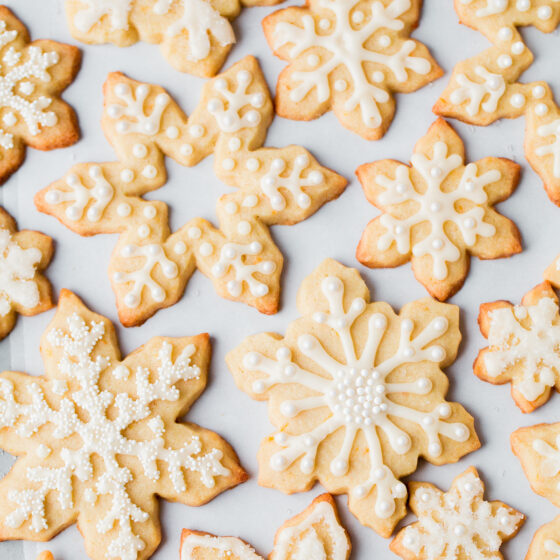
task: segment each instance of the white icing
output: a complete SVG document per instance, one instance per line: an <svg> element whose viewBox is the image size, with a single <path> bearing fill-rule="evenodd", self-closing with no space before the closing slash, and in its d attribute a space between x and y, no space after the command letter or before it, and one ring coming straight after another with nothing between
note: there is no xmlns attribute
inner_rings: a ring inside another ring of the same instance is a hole
<svg viewBox="0 0 560 560"><path fill-rule="evenodd" d="M72 191L64 191L54 188L49 190L45 196L45 202L54 206L69 202L73 203L66 206L65 214L68 219L73 221L77 221L81 219L85 208L89 205L86 215L88 222L98 222L102 217L105 210L113 198L114 194L114 187L105 179L101 167L97 165L92 165L88 171L88 175L92 179L94 184L92 188L87 188L82 182L79 176L73 172L66 176L66 184Z"/></svg>
<svg viewBox="0 0 560 560"><path fill-rule="evenodd" d="M277 211L283 210L286 206L286 199L280 189L286 189L292 194L294 202L301 208L306 209L311 205L311 198L303 189L303 187L317 186L324 182L324 177L322 173L318 171L310 171L303 177L302 172L310 166L310 160L307 154L301 154L294 159L290 173L285 177L282 176L286 168L286 161L281 158L276 158L272 160L268 172L262 176L260 183L261 189L268 198L273 209Z"/></svg>
<svg viewBox="0 0 560 560"><path fill-rule="evenodd" d="M253 548L246 544L240 539L233 537L218 537L210 535L202 535L191 533L182 541L180 560L195 560L200 557L196 553L197 550L201 550L212 551L219 554L222 558L235 558L235 560L264 560L261 556L257 555Z"/></svg>
<svg viewBox="0 0 560 560"><path fill-rule="evenodd" d="M166 278L172 279L178 276L178 267L174 262L168 259L162 246L157 244L152 244L141 246L131 244L124 247L121 252L121 256L125 258L134 258L143 257L145 260L143 265L139 269L125 273L119 271L115 273L113 278L116 283L128 283L132 282L132 288L128 291L124 297L124 302L127 307L132 308L138 307L142 300L142 294L144 287L148 289L153 300L157 302L162 302L165 298L165 291L160 284L153 279L152 274L153 269L157 266L161 267L162 272Z"/></svg>
<svg viewBox="0 0 560 560"><path fill-rule="evenodd" d="M225 78L216 78L213 83L213 89L217 92L218 96L210 98L207 105L208 112L213 115L221 131L229 133L236 132L244 128L254 128L261 122L261 115L257 109L263 106L265 98L263 92L247 93L248 89L253 80L253 74L246 70L241 70L236 74L237 86L235 90L230 89ZM250 107L248 111L243 110Z"/></svg>
<svg viewBox="0 0 560 560"><path fill-rule="evenodd" d="M553 386L560 371L560 330L558 306L551 298L546 297L541 299L534 305L528 306L502 307L494 310L489 314L490 326L488 337L490 348L484 355L485 368L489 376L496 377L506 373L521 362L523 367L517 367L515 371L520 376L513 379L514 387L529 401L535 401L549 387ZM526 317L530 320L527 328L520 323Z"/></svg>
<svg viewBox="0 0 560 560"><path fill-rule="evenodd" d="M548 539L544 541L544 549L548 552L550 552L556 555L555 558L550 559L553 560L560 560L560 544L552 539Z"/></svg>
<svg viewBox="0 0 560 560"><path fill-rule="evenodd" d="M486 5L476 11L475 16L481 18L486 17L494 15L503 13L507 9L509 0L486 0ZM469 0L469 2L462 2L465 3L469 3L473 0Z"/></svg>
<svg viewBox="0 0 560 560"><path fill-rule="evenodd" d="M431 67L430 61L422 57L410 56L417 44L411 40L403 40L396 52L385 52L391 45L381 44L381 53L365 47L372 35L380 29L399 31L405 27L401 17L410 10L411 0L392 0L387 6L380 2L371 2L371 13L365 23L356 24L350 20L350 14L357 2L350 0L318 0L318 8L329 11L333 17L333 25L329 33L317 33L315 26L316 21L309 13L301 18L303 28L288 22L279 22L275 27L273 37L275 49L290 45L287 52L291 60L304 55L308 50L320 48L328 52L328 56L322 58L318 67L293 72L291 77L298 84L290 91L290 99L295 102L302 101L314 88L320 104L331 97L329 76L336 69L342 66L353 91L344 102L344 111L349 112L359 108L363 124L370 129L380 127L382 119L378 104L389 102L390 96L386 90L371 83L366 72L366 63L374 63L386 67L400 84L409 80L409 70L422 75L429 74Z"/></svg>
<svg viewBox="0 0 560 560"><path fill-rule="evenodd" d="M556 436L556 447L541 439L535 439L532 444L532 447L535 452L544 459L539 463L538 473L545 478L555 478L560 472L560 436ZM556 486L560 490L560 482L559 481Z"/></svg>
<svg viewBox="0 0 560 560"><path fill-rule="evenodd" d="M395 510L395 500L406 497L406 488L384 463L382 445L389 445L394 454L403 455L411 450L412 440L409 434L392 420L398 418L417 425L423 431L429 456L440 457L443 452L440 436L463 442L470 438L469 430L464 424L444 422L451 414L451 407L443 401L429 411L425 411L422 398L409 407L395 402L390 395L426 395L432 392L431 380L423 376L411 382L387 382L391 373L405 364L426 363L438 364L445 359L444 347L432 343L447 332L448 322L445 317L436 317L411 340L414 323L409 319L400 320L400 341L394 355L378 360L378 351L388 327L387 318L381 313L367 313L368 307L362 298L356 298L346 311L343 304L344 284L337 276L329 276L321 282L321 291L328 303L329 311L314 313L313 318L317 323L327 325L337 335L344 358L344 363L330 355L320 340L310 333L302 333L297 340L298 349L313 366L313 371L302 367L293 360L291 348L282 345L276 353L276 360L257 352L247 352L242 363L248 370L266 374L252 385L253 392L260 394L277 385L302 386L307 395L299 400L296 391L291 390L292 398L280 403L280 412L287 418L293 418L303 411L322 408L330 411L330 415L310 430L292 436L284 431L276 433L275 440L282 448L271 457L271 468L282 472L300 459L300 470L308 475L314 470L319 445L332 434L344 428L344 437L338 456L330 463L330 471L336 477L345 477L350 469L349 459L359 430L366 437L369 478L356 481L351 490L356 498L363 499L376 487L375 514L381 518L389 518ZM366 340L360 337L361 355L357 355L353 326L358 319L367 320L368 332ZM307 397L309 390L316 396ZM386 436L381 440L379 431Z"/></svg>
<svg viewBox="0 0 560 560"><path fill-rule="evenodd" d="M160 93L155 97L152 112L147 114L144 107L146 99L150 93L151 86L144 84L137 85L133 96L129 83L121 82L116 84L113 91L117 98L121 100L124 104L117 104L109 105L107 109L108 116L112 119L117 120L116 131L121 134L135 133L148 135L152 136L160 132L162 115L171 100L167 93Z"/></svg>
<svg viewBox="0 0 560 560"><path fill-rule="evenodd" d="M560 178L560 119L557 119L539 127L538 126L537 132L538 136L544 138L549 138L553 139L553 142L548 144L539 146L535 150L536 155L543 157L549 155L553 155L553 173L556 178Z"/></svg>
<svg viewBox="0 0 560 560"><path fill-rule="evenodd" d="M407 549L425 560L455 559L463 556L470 559L500 558L498 552L505 536L510 536L515 533L522 519L522 515L504 506L499 506L495 512L492 505L484 500L482 482L473 472L467 472L460 476L454 483L449 492L443 493L431 487L421 487L415 492L418 522L403 529L402 545Z"/></svg>
<svg viewBox="0 0 560 560"><path fill-rule="evenodd" d="M429 254L432 258L433 276L440 281L448 276L447 262L456 262L460 256L459 249L448 236L445 230L445 222L453 222L457 227L467 247L474 246L477 236L492 237L495 233L495 226L484 221L484 204L488 198L484 187L499 180L501 176L500 171L493 169L479 176L476 164L472 163L463 168L462 175L456 189L450 192L444 192L441 187L449 175L463 165L463 159L457 154L448 155L448 145L440 141L433 145L433 159L428 159L424 154L418 153L413 154L411 161L413 167L422 177L426 185L423 193L417 191L411 180L409 167L401 165L397 168L395 178L391 179L383 175L376 176L375 181L385 189L378 201L386 208L386 212L381 216L380 221L387 231L378 239L378 249L385 251L395 242L398 253L407 254L410 250L412 228L418 224L429 222L431 227L430 233L412 246L412 254L418 258ZM408 217L401 219L391 215L392 206L415 201L418 210ZM455 207L456 203L461 200L467 200L473 203L472 207L464 212L458 212Z"/></svg>
<svg viewBox="0 0 560 560"><path fill-rule="evenodd" d="M80 0L81 3L86 5L86 7L76 12L73 22L76 27L81 33L86 33L104 17L109 16L110 27L111 31L128 30L128 21L129 15L132 5L132 0Z"/></svg>
<svg viewBox="0 0 560 560"><path fill-rule="evenodd" d="M167 447L165 426L160 416L154 416L153 409L162 402L174 403L181 397L176 383L198 378L200 371L197 365L191 365L191 358L196 350L194 345L187 345L173 361L173 346L167 342L162 342L157 353L158 368L153 370L143 365L135 368L135 387L132 394L111 392L105 383L101 389L103 376L111 365L111 360L98 345L106 335L104 322L86 322L76 311L66 317L66 328L52 329L47 335L48 349L57 360L57 370L78 387L54 409L46 400L39 385L33 381L25 385L31 399L20 403L13 383L6 379L0 379L0 426L13 428L20 437L31 438L41 426L52 426L53 445L57 441L59 459L56 467L31 466L26 469L26 477L32 486L8 492L8 500L17 506L3 519L8 527L17 528L28 522L31 530L38 532L50 529L44 505L53 492L60 510L74 508L74 501L79 498L74 489L74 480L91 483L86 501L93 505L99 496L107 496L96 529L101 536L111 531L106 557L134 560L146 544L136 531L137 524L148 521L149 515L133 502L127 487L133 476L129 469L120 465L119 456L134 456L140 464L144 475L150 480L158 481L165 466L175 492L180 493L186 490L184 471L196 472L206 487L213 488L216 476L231 474L221 465L222 451L213 448L203 454L200 439L195 435L178 450ZM141 441L124 436L128 427L146 421L154 436ZM65 447L59 442L69 436L74 436L72 449ZM104 466L94 473L92 455Z"/></svg>
<svg viewBox="0 0 560 560"><path fill-rule="evenodd" d="M474 116L478 114L481 109L488 113L495 111L499 101L502 97L506 89L505 82L502 76L498 74L492 73L482 66L478 65L474 70L476 75L484 79L484 83L472 82L465 74L459 73L456 78L459 85L450 95L450 101L455 105L459 105L466 101L470 101L465 109L470 116Z"/></svg>
<svg viewBox="0 0 560 560"><path fill-rule="evenodd" d="M36 268L42 257L41 251L34 247L23 249L12 237L11 233L5 229L0 229L0 317L5 317L11 310L14 303L28 309L32 309L40 303L40 293L35 279Z"/></svg>

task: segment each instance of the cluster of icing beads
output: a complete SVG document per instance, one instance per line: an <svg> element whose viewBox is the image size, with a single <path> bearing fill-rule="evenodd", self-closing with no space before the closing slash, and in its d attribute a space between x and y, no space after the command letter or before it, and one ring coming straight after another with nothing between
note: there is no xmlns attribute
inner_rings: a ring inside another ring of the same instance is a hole
<svg viewBox="0 0 560 560"><path fill-rule="evenodd" d="M391 545L391 549L404 558L414 558L427 560L452 559L464 554L466 558L498 558L499 550L503 542L513 537L524 521L524 516L512 508L500 502L488 502L484 500L484 486L475 469L470 468L455 479L449 491L444 493L432 485L418 483L411 500L411 507L419 520L400 531ZM400 553L397 543L415 556Z"/></svg>
<svg viewBox="0 0 560 560"><path fill-rule="evenodd" d="M78 67L79 51L69 46L55 43L39 45L29 44L27 34L24 27L8 8L2 7L0 11L0 151L2 155L0 166L0 180L3 180L20 165L24 155L24 143L46 149L68 145L76 141L78 136L77 127L65 117L59 119L62 102L57 98L66 85L71 81ZM60 70L61 57L65 57L64 66L67 70ZM58 127L64 132L60 135L55 134L52 129ZM57 79L53 80L53 71L57 67Z"/></svg>
<svg viewBox="0 0 560 560"><path fill-rule="evenodd" d="M358 249L358 260L370 266L376 266L376 255L394 251L413 260L429 256L431 261L431 270L427 278L418 278L435 297L446 300L455 286L444 289L439 287L449 276L449 263L456 263L482 238L493 238L497 233L496 227L487 220L493 212L488 195L491 189L506 189L510 193L516 185L516 174L508 173L508 167L517 167L514 163L503 159L488 158L482 162L465 164L461 141L452 128L440 118L420 142L411 158L411 166L387 160L364 165L357 171L368 199L382 210L383 214L368 225ZM418 235L417 227L429 223L429 228L423 236ZM437 291L432 287L439 283ZM461 283L466 275L465 269Z"/></svg>
<svg viewBox="0 0 560 560"><path fill-rule="evenodd" d="M560 108L555 101L548 85L542 82L520 83L518 79L534 58L516 27L532 25L547 33L553 31L560 21L560 2L555 0L461 0L455 4L462 22L484 33L493 44L491 48L457 65L448 86L434 107L435 112L440 115L454 117L476 125L486 125L500 118L525 115L527 120L525 147L526 155L534 169L543 179L548 195L554 203L560 204Z"/></svg>
<svg viewBox="0 0 560 560"><path fill-rule="evenodd" d="M317 163L303 148L292 146L280 149L260 148L272 117L272 103L262 74L255 59L248 56L226 72L206 84L201 102L188 120L167 93L160 87L134 82L121 74L111 74L106 88L107 100L103 122L109 138L121 158L118 164L78 164L63 178L36 195L36 202L40 210L54 215L71 229L85 235L112 232L122 233L117 250L111 257L110 273L121 320L126 325L139 324L158 310L177 301L195 267L210 277L221 295L248 303L268 314L277 310L282 257L272 240L267 225L290 224L307 218L323 203L337 196L345 188L346 180ZM239 187L236 192L221 197L217 204L219 230L205 220L195 217L174 233L170 234L165 203L144 201L140 195L164 185L166 179L162 153L188 167L214 152L216 174L227 183Z"/></svg>
<svg viewBox="0 0 560 560"><path fill-rule="evenodd" d="M335 503L330 495L326 494L316 498L306 510L288 522L277 531L271 556L280 560L347 560L350 552L350 544L348 536L338 519ZM217 536L184 530L180 550L181 560L195 560L201 553L210 560L220 560L224 558L234 558L238 560L264 560L252 547L238 538Z"/></svg>
<svg viewBox="0 0 560 560"><path fill-rule="evenodd" d="M396 507L403 504L408 491L398 478L404 474L392 458L416 452L441 461L448 442L464 445L465 453L476 436L472 428L457 420L460 406L446 402L434 381L441 373L440 364L446 360L450 348L445 346L445 336L456 328L446 316L436 312L445 310L445 304L430 302L427 323L421 327L410 317L398 317L386 306L381 313L377 304L368 305L363 297L356 297L347 304L347 293L356 293L362 284L359 280L349 281L345 268L338 264L342 274L324 276L319 269L306 284L313 294L320 293L324 299L316 298L320 310L310 311L297 334L277 341L274 358L269 356L270 339L254 339L231 354L227 359L235 376L251 374L253 381L246 387L249 393L260 400L265 396L278 404L282 428L266 446L272 472L281 473L296 466L305 476L321 478L324 485L339 489L342 482L354 481L349 489L350 504L370 498L372 506L359 505L355 512L363 523L364 510L369 510L367 525L377 528L376 519L382 523L399 514ZM291 426L299 414L324 409L320 422L311 422L305 431L296 428L296 436ZM394 322L399 326L400 334L396 351L390 356L383 350L386 335ZM322 457L322 443L341 430L344 435L340 437L336 456ZM351 457L362 438L368 446L362 448L368 460L353 464ZM414 370L401 369L407 364L422 364L423 375L411 374ZM290 398L278 400L275 390L281 391L283 386L290 386ZM328 477L320 477L321 463L328 466ZM333 345L339 349L337 358L327 350ZM314 367L301 365L300 354ZM409 371L409 375L394 377L396 371ZM403 404L398 395L407 395L407 404ZM358 328L357 324L366 325L367 333ZM412 441L421 441L421 451Z"/></svg>
<svg viewBox="0 0 560 560"><path fill-rule="evenodd" d="M39 538L66 525L66 518L75 519L77 512L85 509L91 513L79 523L94 526L83 532L87 539L96 534L110 536L102 541L103 557L135 560L146 545L140 529L157 522L140 506L157 493L185 503L194 503L193 496L204 496L203 502L223 490L222 481L232 482L233 472L223 464L227 445L214 434L210 437L183 424L172 424L175 417L165 419L154 411L167 407L177 413L193 394L199 394L202 372L197 356L206 353L206 338L157 340L124 361L119 361L112 326L105 318L92 314L71 292L62 292L58 313L45 338L47 377L33 378L21 373L0 375L0 426L7 437L25 439L34 452L26 455L25 466L19 462L14 465L15 472L21 471L22 484L3 493L7 498L1 506L4 534L14 539L24 529ZM136 439L127 434L127 427L144 423L150 431L143 439ZM136 485L134 494L130 493L128 483L141 473L146 477L141 489ZM65 514L57 517L59 526L50 513L53 495L57 496L57 507ZM134 456L139 463L136 467L122 461L123 456ZM131 379L130 392L123 391L119 383ZM167 431L172 425L174 429L173 448ZM187 485L186 471L189 477L191 488Z"/></svg>
<svg viewBox="0 0 560 560"><path fill-rule="evenodd" d="M235 17L240 11L242 4L236 0L233 4L223 5L213 3L208 0L151 0L151 7L141 0L66 0L71 31L76 38L91 43L99 43L109 41L124 47L137 39L160 43L163 54L174 67L179 70L209 77L214 75L222 65L231 47L235 42L235 34L229 19ZM270 4L269 0L257 0L249 5ZM146 10L150 11L146 19Z"/></svg>
<svg viewBox="0 0 560 560"><path fill-rule="evenodd" d="M282 116L290 117L295 114L300 118L315 118L334 105L343 108L337 111L337 116L346 126L368 139L379 139L389 126L394 110L391 92L408 92L421 87L439 77L442 72L423 44L407 38L414 24L410 20L410 14L419 12L419 0L393 0L387 4L371 0L364 2L336 0L319 0L310 6L298 9L296 21L293 8L281 10L265 18L264 25L268 40L275 53L290 61L292 65L278 80L278 109ZM309 96L313 96L314 102L309 104Z"/></svg>

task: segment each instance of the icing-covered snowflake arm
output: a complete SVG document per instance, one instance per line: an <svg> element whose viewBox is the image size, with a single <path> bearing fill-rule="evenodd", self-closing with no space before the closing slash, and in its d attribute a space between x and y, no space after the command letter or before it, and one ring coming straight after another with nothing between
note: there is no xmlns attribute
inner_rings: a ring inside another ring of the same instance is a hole
<svg viewBox="0 0 560 560"><path fill-rule="evenodd" d="M410 488L411 497L410 505L419 520L400 531L390 545L391 550L406 560L450 560L462 554L469 558L486 558L494 560L502 560L503 557L499 551L502 543L514 537L523 523L526 516L500 501L488 502L484 500L484 486L475 468L471 467L455 479L449 491L445 494L435 486L425 483L411 483Z"/></svg>

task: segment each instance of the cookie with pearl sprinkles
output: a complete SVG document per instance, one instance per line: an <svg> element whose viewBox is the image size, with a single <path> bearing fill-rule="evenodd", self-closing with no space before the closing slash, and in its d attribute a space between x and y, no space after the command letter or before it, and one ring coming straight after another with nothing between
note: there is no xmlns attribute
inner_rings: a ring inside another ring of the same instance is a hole
<svg viewBox="0 0 560 560"><path fill-rule="evenodd" d="M176 70L204 77L212 77L219 71L236 40L231 21L237 17L243 7L272 5L282 0L75 0L65 0L67 19L72 37L89 44L112 43L120 47L125 47L141 41L159 45L163 56Z"/></svg>
<svg viewBox="0 0 560 560"><path fill-rule="evenodd" d="M47 310L53 307L51 284L41 272L48 266L53 254L53 243L50 237L40 232L28 230L18 231L15 221L5 210L0 207L0 339L6 337L15 326L17 314L32 316Z"/></svg>
<svg viewBox="0 0 560 560"><path fill-rule="evenodd" d="M285 523L276 534L273 550L268 558L272 560L348 560L351 550L351 544L348 536L339 519L335 502L328 493L315 498L308 508ZM235 537L221 537L202 532L184 529L181 537L180 560L240 560L265 560L250 545Z"/></svg>
<svg viewBox="0 0 560 560"><path fill-rule="evenodd" d="M533 55L525 43L517 27L532 26L545 33L551 33L560 23L560 2L556 0L455 0L455 7L461 22L482 33L492 42L492 46L479 54L457 64L454 69L449 84L433 108L437 115L456 118L473 125L486 126L502 118L516 118L524 115L526 119L525 154L530 164L543 181L549 198L556 204L560 206L560 108L554 99L551 89L545 82L539 81L524 83L518 81L521 75L533 62Z"/></svg>
<svg viewBox="0 0 560 560"><path fill-rule="evenodd" d="M72 108L60 99L60 95L73 82L81 63L81 53L76 47L50 40L41 39L31 42L27 29L8 7L0 5L0 102L0 184L21 166L25 157L26 145L42 151L70 146L80 138L77 118Z"/></svg>
<svg viewBox="0 0 560 560"><path fill-rule="evenodd" d="M458 307L427 298L407 304L398 316L386 302L369 302L369 291L358 272L332 260L325 260L303 283L296 299L302 317L289 325L285 336L269 333L252 336L227 355L226 359L238 387L256 400L268 401L270 418L277 431L263 440L258 455L260 484L289 493L309 490L317 480L331 493L348 495L349 508L361 523L389 538L397 522L406 515L407 488L399 479L415 471L420 455L436 466L453 462L480 446L473 419L461 405L444 399L449 382L442 369L454 361L461 338Z"/></svg>
<svg viewBox="0 0 560 560"><path fill-rule="evenodd" d="M247 479L233 449L215 433L193 424L178 421L204 391L211 351L208 334L178 338L155 337L122 360L114 328L108 319L92 312L71 292L62 290L56 314L40 341L46 374L40 377L9 371L0 373L0 447L18 458L10 471L0 482L0 534L2 540L15 539L46 541L76 522L84 539L87 554L94 560L141 560L149 558L161 540L156 495L191 506L201 506L222 492Z"/></svg>
<svg viewBox="0 0 560 560"><path fill-rule="evenodd" d="M504 258L518 253L522 250L520 235L514 223L496 211L493 206L511 195L519 180L520 166L508 159L488 157L473 163L466 163L463 142L451 126L442 119L438 119L416 145L409 165L388 159L362 165L356 171L368 201L383 212L368 224L357 247L356 256L361 263L372 268L397 267L411 260L414 275L433 297L441 301L448 299L462 287L470 267L470 255L485 259Z"/></svg>
<svg viewBox="0 0 560 560"><path fill-rule="evenodd" d="M309 0L304 7L291 7L277 11L262 20L266 38L275 55L290 63L279 75L276 96L276 109L279 116L299 120L312 120L332 109L342 125L368 140L377 140L385 134L393 118L395 107L393 93L410 93L439 78L443 73L424 45L409 37L420 17L421 0Z"/></svg>
<svg viewBox="0 0 560 560"><path fill-rule="evenodd" d="M558 298L548 281L534 288L524 296L520 305L513 305L505 300L481 304L478 322L483 336L488 339L489 346L481 350L474 364L474 373L483 380L495 384L511 383L511 393L516 404L523 412L530 413L547 402L553 389L560 390L560 319Z"/></svg>
<svg viewBox="0 0 560 560"><path fill-rule="evenodd" d="M121 322L126 326L139 325L159 309L173 305L181 296L190 277L197 267L211 279L217 292L225 298L244 302L267 314L277 312L283 259L269 232L270 225L298 223L313 214L320 206L339 195L347 185L344 178L319 164L305 149L294 145L279 149L262 147L273 116L272 102L263 76L255 58L248 56L204 86L201 101L188 119L162 87L136 82L119 73L110 74L104 88L105 102L102 124L106 135L119 157L119 162L77 164L65 176L37 194L35 200L38 209L54 216L70 229L84 236L118 232L120 236L110 260L109 271ZM193 166L213 152L215 174L225 183L236 188L234 192L221 196L217 203L218 229L206 220L194 217L174 233L169 230L167 205L162 202L145 200L141 196L162 186L166 183L165 154L184 166Z"/></svg>
<svg viewBox="0 0 560 560"><path fill-rule="evenodd" d="M418 521L402 529L391 543L390 549L405 560L477 560L488 559L499 560L503 559L500 549L501 545L515 536L525 521L524 515L500 501L487 502L484 498L484 485L477 471L473 466L454 479L449 491L445 493L432 484L412 481L409 486L410 494L410 506Z"/></svg>

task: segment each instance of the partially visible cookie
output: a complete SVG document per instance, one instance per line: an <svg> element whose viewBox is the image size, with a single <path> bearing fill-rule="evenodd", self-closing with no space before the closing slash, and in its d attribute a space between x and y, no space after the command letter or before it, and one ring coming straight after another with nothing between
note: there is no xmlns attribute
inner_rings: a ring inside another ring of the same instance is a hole
<svg viewBox="0 0 560 560"><path fill-rule="evenodd" d="M472 417L460 404L444 400L449 383L442 369L454 362L461 338L458 307L427 298L409 303L397 315L387 303L369 301L369 290L356 270L347 268L333 260L326 260L302 283L296 303L302 316L288 326L286 334L264 333L249 337L225 357L238 387L254 399L268 402L270 419L277 431L263 439L258 455L260 484L289 493L308 491L318 480L329 492L348 495L349 508L361 523L388 537L400 519L406 515L407 488L399 479L415 471L421 456L437 466L454 462L480 446Z"/></svg>
<svg viewBox="0 0 560 560"><path fill-rule="evenodd" d="M123 48L140 40L159 45L163 55L176 70L204 77L214 76L220 69L236 40L231 22L240 12L242 7L277 4L280 0L66 0L66 14L71 34L78 40L92 44L112 43Z"/></svg>
<svg viewBox="0 0 560 560"><path fill-rule="evenodd" d="M276 534L273 550L268 558L272 560L348 560L351 550L351 546L349 538L339 519L335 502L328 493L315 498L309 507L285 523ZM237 537L219 537L203 532L184 529L181 537L180 560L245 560L264 560L252 547Z"/></svg>
<svg viewBox="0 0 560 560"><path fill-rule="evenodd" d="M505 300L481 304L478 321L482 335L488 339L489 346L481 350L474 364L474 373L483 380L495 384L511 383L512 398L523 412L529 413L548 401L552 389L560 390L560 319L558 298L548 281L534 288L524 296L520 305L513 305Z"/></svg>
<svg viewBox="0 0 560 560"><path fill-rule="evenodd" d="M558 560L560 557L560 515L552 521L544 525L535 533L525 560Z"/></svg>
<svg viewBox="0 0 560 560"><path fill-rule="evenodd" d="M2 93L0 99L0 184L19 168L24 159L26 145L39 150L48 150L70 146L80 138L77 118L72 108L60 99L61 92L74 80L81 64L81 53L76 47L50 40L36 40L31 43L27 29L8 7L0 5L0 89Z"/></svg>
<svg viewBox="0 0 560 560"><path fill-rule="evenodd" d="M44 551L38 554L37 560L54 560L54 557L50 551Z"/></svg>
<svg viewBox="0 0 560 560"><path fill-rule="evenodd" d="M374 268L397 267L411 260L414 275L433 297L443 301L455 294L462 286L467 276L471 254L482 259L492 259L510 256L522 251L520 235L514 223L496 211L494 205L510 196L519 181L520 166L505 158L488 157L473 163L465 164L464 143L451 126L442 119L438 119L430 128L428 132L415 146L410 166L394 160L382 160L360 166L356 172L368 200L383 212L367 225L356 251L357 258L362 264Z"/></svg>
<svg viewBox="0 0 560 560"><path fill-rule="evenodd" d="M286 118L301 120L313 120L332 109L342 125L369 140L377 140L385 134L393 118L395 107L393 93L410 93L440 77L443 72L424 45L408 36L418 24L422 1L418 0L383 2L376 0L308 0L305 6L282 9L266 17L263 21L264 33L275 55L290 62L278 78L276 97L277 114Z"/></svg>
<svg viewBox="0 0 560 560"><path fill-rule="evenodd" d="M499 551L502 544L515 536L525 521L526 516L500 501L484 501L484 485L475 468L471 467L454 480L448 492L444 493L432 484L420 482L410 482L410 507L419 520L400 531L390 545L391 550L406 560L460 560L504 559Z"/></svg>
<svg viewBox="0 0 560 560"><path fill-rule="evenodd" d="M0 340L8 335L15 325L17 314L32 316L47 310L53 307L51 284L41 273L48 266L53 254L53 246L52 239L46 235L36 231L24 230L18 232L15 220L0 206Z"/></svg>

